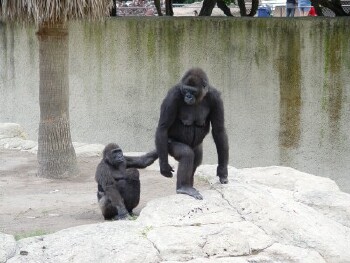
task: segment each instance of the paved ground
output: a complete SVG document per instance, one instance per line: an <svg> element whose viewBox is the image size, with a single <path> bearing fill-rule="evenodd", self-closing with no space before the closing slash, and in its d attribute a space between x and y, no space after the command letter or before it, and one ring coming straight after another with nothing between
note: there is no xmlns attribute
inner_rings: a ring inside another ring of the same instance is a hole
<svg viewBox="0 0 350 263"><path fill-rule="evenodd" d="M26 152L21 151L0 149L0 231L9 234L21 236L28 236L38 234L46 234L70 227L85 224L104 222L96 201L96 184L94 180L94 175L96 167L101 158L97 157L87 157L78 159L80 174L72 179L55 180L40 178L36 176L37 168L37 162L36 155ZM134 212L138 214L148 201L156 198L175 194L175 179L162 177L158 171L147 170L140 170L141 184L141 200L139 206L135 208ZM203 183L196 182L196 187L201 190L209 187Z"/></svg>

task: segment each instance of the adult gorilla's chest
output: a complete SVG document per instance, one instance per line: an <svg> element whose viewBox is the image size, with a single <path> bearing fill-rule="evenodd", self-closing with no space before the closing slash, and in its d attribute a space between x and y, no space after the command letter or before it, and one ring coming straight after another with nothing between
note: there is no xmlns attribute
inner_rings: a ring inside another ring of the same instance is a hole
<svg viewBox="0 0 350 263"><path fill-rule="evenodd" d="M193 106L187 105L182 105L179 110L178 115L178 119L180 119L183 125L188 126L194 126L201 127L205 126L208 121L207 121L210 110L208 104L207 106L204 102L198 105L191 105Z"/></svg>
<svg viewBox="0 0 350 263"><path fill-rule="evenodd" d="M169 137L178 141L184 143L193 147L201 144L204 138L208 134L210 127L210 123L209 119L210 107L206 102L202 101L199 105L187 105L183 104L178 110L177 115L175 121L171 127L169 131Z"/></svg>

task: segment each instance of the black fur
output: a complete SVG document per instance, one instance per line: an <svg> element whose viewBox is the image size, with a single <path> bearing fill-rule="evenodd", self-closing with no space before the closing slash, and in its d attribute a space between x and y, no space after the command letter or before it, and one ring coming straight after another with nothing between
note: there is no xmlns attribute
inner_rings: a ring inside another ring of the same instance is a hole
<svg viewBox="0 0 350 263"><path fill-rule="evenodd" d="M105 148L103 152L103 157L96 170L95 179L98 184L98 189L97 196L102 213L105 219L125 219L139 203L140 197L140 188L139 171L135 168L144 168L152 164L158 157L156 151L150 152L142 156L136 157L132 157L124 156L122 151L118 145L114 143L110 143Z"/></svg>
<svg viewBox="0 0 350 263"><path fill-rule="evenodd" d="M213 138L216 145L218 156L218 162L217 173L221 183L227 183L227 169L229 153L228 140L224 124L224 111L223 102L219 92L213 87L209 85L209 81L205 72L199 68L193 68L186 72L180 82L169 90L161 106L160 115L155 141L159 159L161 174L167 177L172 177L173 170L168 161L168 154L174 157L179 163L177 174L177 193L187 194L197 199L202 199L201 195L193 186L193 178L196 168L202 163L202 143L205 137L209 133L211 125Z"/></svg>

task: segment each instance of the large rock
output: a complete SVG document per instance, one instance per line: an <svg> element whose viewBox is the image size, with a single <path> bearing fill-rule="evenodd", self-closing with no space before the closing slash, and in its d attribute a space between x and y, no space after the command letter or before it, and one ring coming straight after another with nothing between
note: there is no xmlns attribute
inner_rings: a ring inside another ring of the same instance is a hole
<svg viewBox="0 0 350 263"><path fill-rule="evenodd" d="M172 195L149 202L136 221L121 221L81 226L60 231L46 236L23 239L15 243L8 243L6 247L0 242L0 256L10 258L7 262L175 262L208 263L261 263L272 262L295 263L299 262L322 263L350 262L350 221L350 195L339 191L335 183L328 179L304 173L285 167L273 167L242 169L229 168L229 184L223 185L218 183L215 166L200 166L197 175L212 185L211 190L203 191L204 200L197 200L185 195ZM15 257L11 251L16 251Z"/></svg>
<svg viewBox="0 0 350 263"><path fill-rule="evenodd" d="M0 148L13 149L26 150L30 150L36 147L37 143L33 141L27 139L27 136L23 129L19 124L13 123L0 123Z"/></svg>
<svg viewBox="0 0 350 263"><path fill-rule="evenodd" d="M15 138L15 137L23 139L27 139L27 135L25 134L24 130L19 124L13 123L0 123L0 139L11 138Z"/></svg>
<svg viewBox="0 0 350 263"><path fill-rule="evenodd" d="M160 262L158 252L151 242L149 241L144 233L145 228L136 222L120 222L110 222L91 225L87 225L66 229L47 236L35 237L23 239L18 242L17 255L7 261L15 263L40 262L48 263L52 262L119 262L124 263L145 261L143 262Z"/></svg>
<svg viewBox="0 0 350 263"><path fill-rule="evenodd" d="M80 157L87 157L98 156L102 156L102 152L105 146L101 144L94 144L80 143L74 142L73 145L75 149L76 155Z"/></svg>
<svg viewBox="0 0 350 263"><path fill-rule="evenodd" d="M16 252L16 243L15 238L11 235L4 234L0 233L0 262L6 262L6 260L14 256Z"/></svg>

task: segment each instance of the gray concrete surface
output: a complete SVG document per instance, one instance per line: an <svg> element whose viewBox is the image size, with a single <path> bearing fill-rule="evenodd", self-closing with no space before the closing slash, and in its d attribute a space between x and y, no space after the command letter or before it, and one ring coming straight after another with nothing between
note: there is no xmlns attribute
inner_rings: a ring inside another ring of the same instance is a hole
<svg viewBox="0 0 350 263"><path fill-rule="evenodd" d="M275 165L289 166L310 173L333 178L344 191L350 192L350 74L350 44L348 36L350 32L350 23L349 19L308 18L284 19L202 18L138 18L112 19L103 24L76 23L70 25L70 67L69 71L70 89L70 116L73 141L105 144L115 140L127 151L146 151L154 147L154 135L158 118L160 104L169 87L177 82L186 69L192 66L200 66L206 70L212 83L222 92L226 113L226 122L230 143L230 165L238 168ZM9 27L2 24L0 28L0 122L15 122L21 124L28 133L30 139L36 140L39 120L38 88L39 84L38 45L34 28ZM216 152L212 139L208 137L205 142L204 163L213 164L217 162Z"/></svg>

